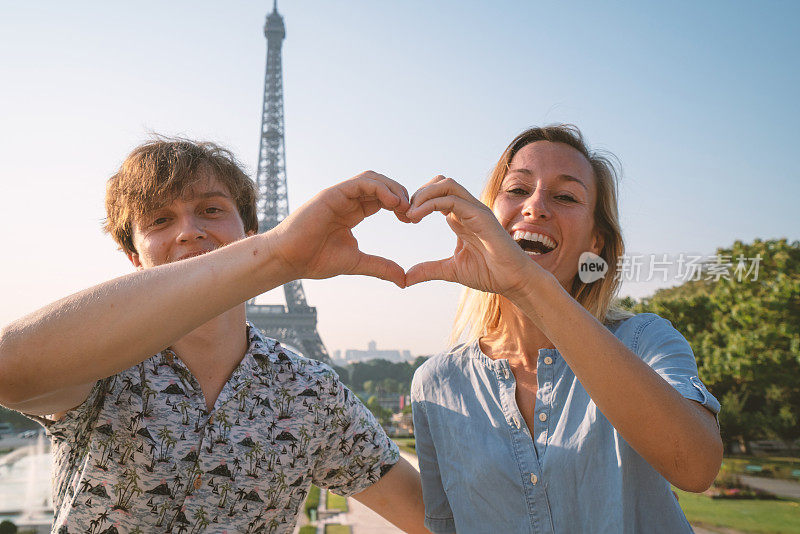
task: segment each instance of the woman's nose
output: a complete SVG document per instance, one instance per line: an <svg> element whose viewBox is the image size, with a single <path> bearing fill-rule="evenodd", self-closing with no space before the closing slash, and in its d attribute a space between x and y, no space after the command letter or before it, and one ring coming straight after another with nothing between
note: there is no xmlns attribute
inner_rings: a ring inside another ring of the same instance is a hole
<svg viewBox="0 0 800 534"><path fill-rule="evenodd" d="M548 219L551 215L547 195L547 191L537 187L526 199L524 203L522 212L523 216L538 219Z"/></svg>

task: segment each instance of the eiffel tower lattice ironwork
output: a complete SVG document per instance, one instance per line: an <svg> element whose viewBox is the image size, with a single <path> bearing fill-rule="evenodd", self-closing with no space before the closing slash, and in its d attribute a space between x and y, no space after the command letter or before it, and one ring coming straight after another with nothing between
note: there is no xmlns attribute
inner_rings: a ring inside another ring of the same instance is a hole
<svg viewBox="0 0 800 534"><path fill-rule="evenodd" d="M264 32L267 39L267 58L260 143L256 182L259 195L259 232L266 232L276 226L289 214L285 160L284 119L281 51L286 32L283 19L277 11L277 0L274 0L272 12L267 16ZM302 352L304 356L326 362L331 362L328 353L317 331L317 309L308 305L301 282L297 280L283 285L286 305L257 305L254 299L247 303L247 319L269 336Z"/></svg>

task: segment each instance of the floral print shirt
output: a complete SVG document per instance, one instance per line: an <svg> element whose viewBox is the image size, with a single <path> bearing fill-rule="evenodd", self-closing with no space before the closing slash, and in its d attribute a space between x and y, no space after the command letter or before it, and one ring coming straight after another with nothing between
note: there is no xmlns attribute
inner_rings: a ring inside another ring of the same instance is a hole
<svg viewBox="0 0 800 534"><path fill-rule="evenodd" d="M327 365L294 354L274 340L262 337L256 328L248 324L249 349L222 390L211 413L207 409L199 384L179 358L168 349L114 376L98 381L87 400L56 422L38 417L52 439L54 459L54 533L168 532L177 533L257 532L270 533L291 532L311 482L345 496L357 493L379 480L398 460L398 450L366 408Z"/></svg>

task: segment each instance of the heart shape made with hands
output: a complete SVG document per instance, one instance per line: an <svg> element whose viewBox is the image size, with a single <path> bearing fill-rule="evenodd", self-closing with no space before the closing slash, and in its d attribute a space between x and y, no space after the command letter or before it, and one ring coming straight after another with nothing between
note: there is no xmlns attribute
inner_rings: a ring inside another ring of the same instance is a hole
<svg viewBox="0 0 800 534"><path fill-rule="evenodd" d="M385 210L381 210L363 221L352 230L358 243L359 249L369 256L373 256L397 266L396 273L402 271L402 284L393 278L378 276L379 278L393 282L402 288L409 287L406 278L409 271L433 258L446 258L452 256L457 241L456 237L446 224L443 217L438 214L431 214L415 224L400 222L394 214ZM420 280L413 283L423 282Z"/></svg>
<svg viewBox="0 0 800 534"><path fill-rule="evenodd" d="M362 253L362 260L370 264L368 270L373 276L394 282L401 288L432 280L444 280L481 290L502 294L507 290L522 283L522 274L531 263L528 257L500 224L491 210L455 181L442 176L438 176L418 190L411 198L410 209L395 212L397 219L405 223L426 224L422 222L435 212L443 214L450 229L450 239L455 235L456 243L450 256L440 260L422 261L405 270L395 262L384 257ZM380 232L381 239L378 244L386 245L385 235L392 235L392 256L397 252L396 227L391 231ZM436 251L446 238L438 230L429 225L428 234L437 237L431 243ZM392 211L385 203L382 211ZM412 237L405 242L413 243Z"/></svg>

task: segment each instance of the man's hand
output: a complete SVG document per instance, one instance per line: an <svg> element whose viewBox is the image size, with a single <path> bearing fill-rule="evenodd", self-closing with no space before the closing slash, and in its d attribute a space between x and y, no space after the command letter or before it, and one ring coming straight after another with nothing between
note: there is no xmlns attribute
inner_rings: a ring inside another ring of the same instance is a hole
<svg viewBox="0 0 800 534"><path fill-rule="evenodd" d="M324 190L294 212L275 228L270 252L280 259L284 266L288 277L292 279L308 278L315 279L327 278L342 274L371 276L393 282L401 288L405 287L405 271L391 260L361 252L351 230L363 220L381 209L392 210L401 222L411 222L404 216L410 205L406 189L396 182L378 173L367 171L355 177Z"/></svg>

